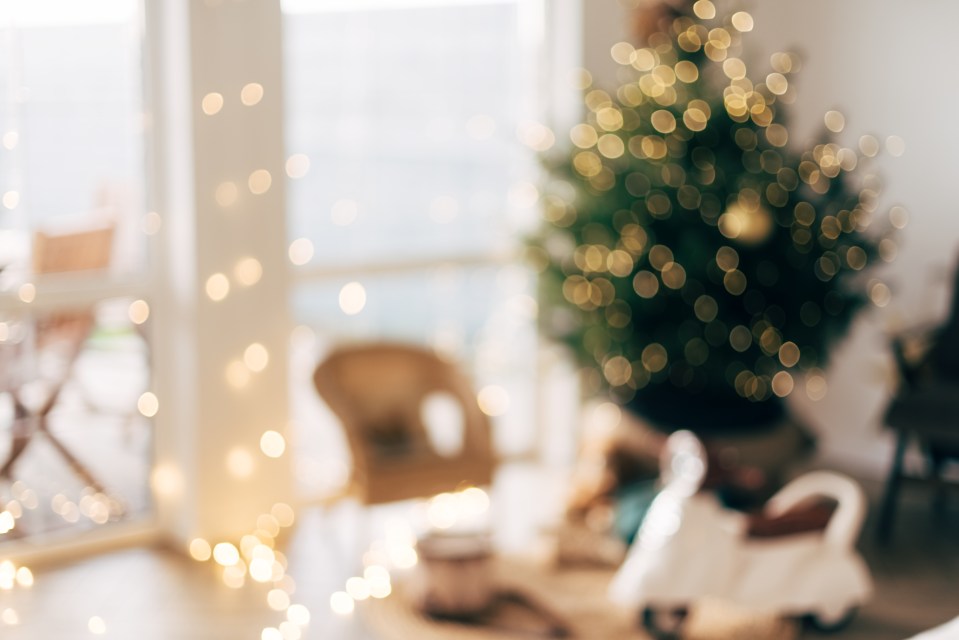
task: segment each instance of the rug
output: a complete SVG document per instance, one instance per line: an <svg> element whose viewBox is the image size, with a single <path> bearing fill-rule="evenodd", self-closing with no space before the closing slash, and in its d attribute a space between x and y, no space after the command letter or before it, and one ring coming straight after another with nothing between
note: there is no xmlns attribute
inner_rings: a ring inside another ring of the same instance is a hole
<svg viewBox="0 0 959 640"><path fill-rule="evenodd" d="M606 568L576 568L562 569L514 560L499 559L496 568L496 582L504 592L521 593L530 601L564 621L570 633L567 637L594 640L640 640L650 638L638 625L638 614L612 605L606 598L606 589L614 571ZM359 609L371 629L383 640L502 640L546 637L547 624L540 623L522 607L502 607L488 625L470 624L435 619L417 611L404 596L403 585L399 582L388 599L364 601ZM799 625L795 621L738 610L720 601L703 601L689 615L684 636L688 640L793 640L798 637Z"/></svg>

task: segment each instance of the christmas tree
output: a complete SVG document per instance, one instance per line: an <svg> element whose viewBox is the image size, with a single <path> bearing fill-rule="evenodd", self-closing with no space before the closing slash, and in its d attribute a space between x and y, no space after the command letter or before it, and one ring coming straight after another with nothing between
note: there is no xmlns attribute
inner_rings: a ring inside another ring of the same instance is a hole
<svg viewBox="0 0 959 640"><path fill-rule="evenodd" d="M701 1L660 12L641 47L619 42L611 53L629 79L613 93L585 84L585 120L571 128L567 147L546 159L551 179L544 192L544 228L533 244L532 254L541 271L541 318L546 333L570 344L584 365L591 392L604 389L663 428L709 429L767 423L781 415L782 400L806 380L815 394L824 382L821 373L830 345L846 330L854 313L870 300L889 296L885 285L863 274L879 253L880 236L867 230L876 210L879 187L875 176L853 181L865 158L879 152L876 139L864 135L857 150L840 146L830 136L843 128L843 115L828 111L822 138L807 149L797 149L790 136L785 107L794 94L793 79L801 60L791 53L775 53L761 78L751 79L741 53L743 35L753 29L753 18L743 11L721 16L712 1Z"/></svg>

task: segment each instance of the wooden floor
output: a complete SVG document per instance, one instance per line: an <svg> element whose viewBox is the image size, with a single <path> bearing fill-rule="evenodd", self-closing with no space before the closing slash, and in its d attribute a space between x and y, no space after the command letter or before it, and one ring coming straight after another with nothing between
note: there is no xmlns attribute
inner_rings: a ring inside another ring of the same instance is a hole
<svg viewBox="0 0 959 640"><path fill-rule="evenodd" d="M251 583L240 589L224 587L212 565L197 563L172 552L149 548L134 548L36 570L34 587L0 591L0 638L7 640L40 640L97 637L93 631L105 630L102 637L135 640L260 640L263 627L276 627L285 617L266 606L267 587ZM919 491L907 489L892 542L886 547L875 544L871 524L863 533L862 548L876 580L876 595L847 630L830 636L838 640L900 640L959 615L959 501L954 501L944 519L935 522ZM304 510L286 547L292 576L298 585L291 601L306 605L313 617L301 635L302 639L375 640L360 610L344 617L330 612L329 597L356 568L352 549L358 548L357 525L365 520L347 505L338 508ZM545 515L529 508L530 494L512 490L500 515L508 514L517 531ZM805 632L803 638L819 637L814 632ZM522 476L510 485L522 485Z"/></svg>
<svg viewBox="0 0 959 640"><path fill-rule="evenodd" d="M952 502L940 517L935 516L930 506L930 492L926 486L903 487L891 540L883 545L876 541L873 509L860 541L860 548L872 572L876 587L873 598L849 627L841 633L828 635L837 640L892 640L908 638L920 631L936 626L959 616L959 493L953 493ZM877 504L878 486L864 483L874 496L873 505ZM827 637L809 632L808 637Z"/></svg>

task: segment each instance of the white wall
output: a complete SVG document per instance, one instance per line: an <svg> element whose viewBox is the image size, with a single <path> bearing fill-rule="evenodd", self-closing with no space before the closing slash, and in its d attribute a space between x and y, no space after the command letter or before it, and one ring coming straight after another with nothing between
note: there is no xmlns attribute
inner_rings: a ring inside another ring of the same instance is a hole
<svg viewBox="0 0 959 640"><path fill-rule="evenodd" d="M901 157L883 156L873 165L886 183L880 212L897 203L906 207L912 216L908 227L899 234L900 256L880 273L894 289L894 299L885 309L876 309L860 317L847 341L836 351L828 375L829 395L818 403L796 397L795 408L820 435L820 449L825 457L880 474L889 462L890 437L881 428L881 416L894 378L885 335L899 327L934 322L946 314L952 269L959 246L959 214L954 185L959 177L954 157L959 149L959 121L954 114L959 102L959 84L953 64L953 27L959 20L959 4L942 0L918 0L908 3L881 3L862 0L751 0L734 5L749 10L755 18L755 30L746 37L744 58L750 62L752 77L767 73L769 54L782 49L802 53L805 66L796 79L799 94L790 112L792 140L801 144L821 129L824 112L836 108L846 115L846 129L840 137L841 143L853 147L861 134L870 133L881 139L894 134L905 139L906 151ZM584 58L587 64L600 64L614 41L629 38L621 4L615 0L593 0L586 6ZM612 64L593 75L610 83Z"/></svg>
<svg viewBox="0 0 959 640"><path fill-rule="evenodd" d="M824 111L835 108L846 114L846 128L839 140L851 147L861 134L870 133L880 138L895 134L905 139L906 151L901 157L884 156L874 165L885 182L882 211L898 203L911 212L910 224L898 235L900 254L881 274L894 289L894 302L859 319L850 338L836 354L829 375L830 392L820 403L797 402L822 436L823 453L878 470L886 468L890 438L880 427L892 375L885 334L898 328L937 321L946 313L953 265L959 244L959 211L954 192L957 175L954 157L959 147L959 122L953 112L959 103L959 87L953 67L953 28L959 18L959 4L933 0L920 0L908 3L880 3L861 0L788 2L784 0L753 0L748 6L757 24L748 45L767 55L755 57L764 62L773 51L787 49L802 53L805 63L798 80L798 96L792 110L794 140L806 140L820 128Z"/></svg>

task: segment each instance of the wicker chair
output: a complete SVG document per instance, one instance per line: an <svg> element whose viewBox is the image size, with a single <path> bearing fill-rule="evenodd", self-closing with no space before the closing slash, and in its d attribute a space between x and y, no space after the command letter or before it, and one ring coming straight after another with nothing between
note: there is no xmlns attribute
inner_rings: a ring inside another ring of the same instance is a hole
<svg viewBox="0 0 959 640"><path fill-rule="evenodd" d="M468 485L486 485L491 482L493 467L489 420L480 410L471 386L457 367L424 348L400 344L375 343L339 347L316 368L313 379L316 390L342 423L353 458L349 494L368 505L429 496ZM443 455L432 443L423 416L424 402L437 393L450 395L462 410L462 447L449 455Z"/></svg>

